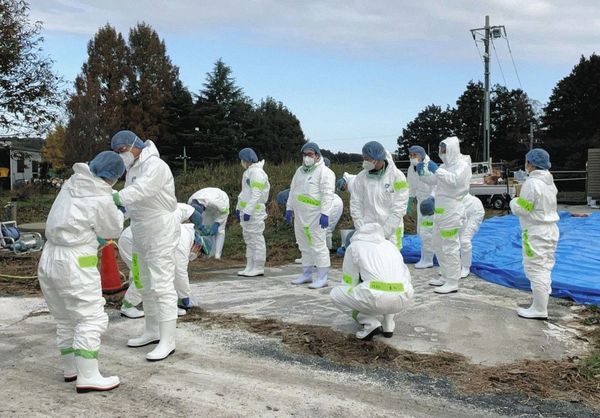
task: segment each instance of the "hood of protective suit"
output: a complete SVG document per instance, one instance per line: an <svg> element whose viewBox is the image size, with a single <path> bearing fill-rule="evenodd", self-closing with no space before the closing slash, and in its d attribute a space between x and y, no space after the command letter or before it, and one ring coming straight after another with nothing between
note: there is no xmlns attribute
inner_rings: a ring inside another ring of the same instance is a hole
<svg viewBox="0 0 600 418"><path fill-rule="evenodd" d="M446 152L444 158L440 153L440 157L445 164L451 165L458 161L459 158L461 158L459 138L455 137L449 137L440 142L446 144Z"/></svg>
<svg viewBox="0 0 600 418"><path fill-rule="evenodd" d="M472 164L472 160L470 155L463 155L464 159L467 163L469 166L470 168Z"/></svg>
<svg viewBox="0 0 600 418"><path fill-rule="evenodd" d="M84 163L77 163L73 165L74 175L62 186L67 188L71 196L79 198L111 194L112 190L112 187L102 179L94 175L90 170L88 165Z"/></svg>
<svg viewBox="0 0 600 418"><path fill-rule="evenodd" d="M150 158L155 156L160 158L160 155L158 150L155 144L150 140L146 140L144 144L144 147L141 152L138 158L135 162L134 165L145 161Z"/></svg>
<svg viewBox="0 0 600 418"><path fill-rule="evenodd" d="M554 182L552 174L547 170L545 170L537 169L529 173L529 178L539 179L548 185L552 185Z"/></svg>
<svg viewBox="0 0 600 418"><path fill-rule="evenodd" d="M386 240L385 239L384 232L382 226L376 223L367 223L360 227L353 235L350 241L352 242L359 241L365 241L375 243L380 243Z"/></svg>
<svg viewBox="0 0 600 418"><path fill-rule="evenodd" d="M181 203L177 203L177 209L175 213L177 220L178 223L181 223L186 220L190 218L193 214L195 210L193 207L187 204Z"/></svg>
<svg viewBox="0 0 600 418"><path fill-rule="evenodd" d="M261 161L254 163L250 164L248 167L248 169L253 168L258 168L263 169L265 162L265 160L261 160Z"/></svg>

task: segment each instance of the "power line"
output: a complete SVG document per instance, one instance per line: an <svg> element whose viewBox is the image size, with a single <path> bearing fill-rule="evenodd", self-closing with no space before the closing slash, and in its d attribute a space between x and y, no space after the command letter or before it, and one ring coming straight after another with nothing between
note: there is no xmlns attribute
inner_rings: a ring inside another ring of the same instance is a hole
<svg viewBox="0 0 600 418"><path fill-rule="evenodd" d="M495 47L495 44L492 37L491 42L492 46L496 57L497 63L499 67L502 78L504 82L504 85L507 86L507 84L503 71L499 58L497 51Z"/></svg>
<svg viewBox="0 0 600 418"><path fill-rule="evenodd" d="M523 90L523 89L519 75L517 69L513 56L508 38L508 37L505 31L504 36L504 37L506 41L510 57L511 57L512 64L521 90Z"/></svg>

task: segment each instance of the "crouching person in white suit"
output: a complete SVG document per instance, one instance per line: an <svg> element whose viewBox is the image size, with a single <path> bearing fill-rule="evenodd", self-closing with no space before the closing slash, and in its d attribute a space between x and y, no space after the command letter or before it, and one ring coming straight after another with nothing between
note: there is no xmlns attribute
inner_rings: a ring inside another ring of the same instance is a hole
<svg viewBox="0 0 600 418"><path fill-rule="evenodd" d="M394 315L411 305L414 292L411 282L411 276L397 247L390 241L385 239L383 229L379 224L369 223L362 226L351 238L351 243L346 250L343 263L343 285L335 287L330 294L335 305L341 310L350 314L355 321L363 327L356 334L357 339L370 340L376 335L381 333L388 338L392 337L395 328Z"/></svg>

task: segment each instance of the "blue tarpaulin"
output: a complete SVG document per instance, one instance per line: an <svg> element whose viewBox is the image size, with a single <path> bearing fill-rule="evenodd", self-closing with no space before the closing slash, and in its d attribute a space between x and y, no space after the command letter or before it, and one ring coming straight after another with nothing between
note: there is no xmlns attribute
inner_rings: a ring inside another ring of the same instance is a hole
<svg viewBox="0 0 600 418"><path fill-rule="evenodd" d="M587 217L573 217L569 212L560 212L559 228L560 236L556 254L556 263L552 272L552 296L572 299L577 302L600 305L600 213L594 213ZM521 245L521 228L517 217L512 215L491 218L484 221L473 240L473 261L471 271L485 280L508 287L529 291L530 284L523 271ZM407 264L417 262L420 257L420 238L414 235L404 236L402 253Z"/></svg>

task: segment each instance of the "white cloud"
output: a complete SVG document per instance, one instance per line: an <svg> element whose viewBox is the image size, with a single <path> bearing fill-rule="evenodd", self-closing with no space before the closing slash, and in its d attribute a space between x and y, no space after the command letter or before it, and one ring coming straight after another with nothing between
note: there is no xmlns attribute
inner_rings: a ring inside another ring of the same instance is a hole
<svg viewBox="0 0 600 418"><path fill-rule="evenodd" d="M485 14L490 14L493 25L506 25L516 59L570 64L582 54L588 55L595 50L600 34L600 3L596 0L449 0L328 0L222 0L218 2L206 0L32 0L31 14L34 19L42 20L46 31L93 35L100 26L108 22L124 33L137 22L144 21L150 24L161 34L217 34L232 31L241 35L241 42L262 43L293 48L314 48L368 56L389 54L411 57L427 56L434 59L459 60L473 57L473 45L470 39L469 29L483 26Z"/></svg>

